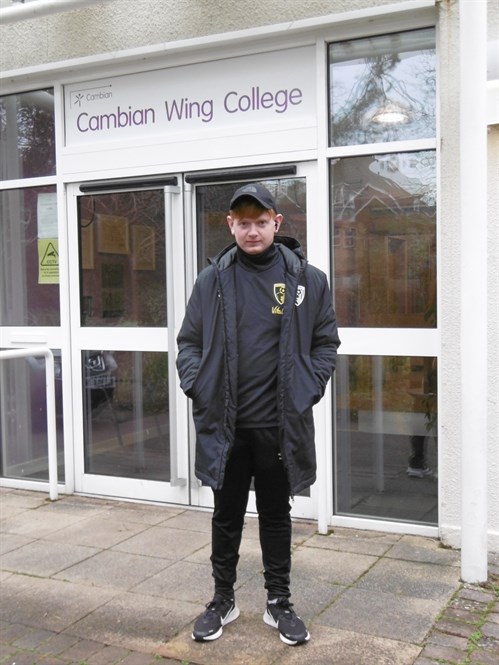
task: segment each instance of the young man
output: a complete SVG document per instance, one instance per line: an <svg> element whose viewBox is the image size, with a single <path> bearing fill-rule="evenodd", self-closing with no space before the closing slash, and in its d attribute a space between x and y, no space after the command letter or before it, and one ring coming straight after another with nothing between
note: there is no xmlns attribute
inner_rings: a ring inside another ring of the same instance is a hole
<svg viewBox="0 0 499 665"><path fill-rule="evenodd" d="M210 261L196 281L177 340L179 350L177 364L182 389L193 402L193 414L196 430L196 476L214 490L211 557L215 596L195 623L192 638L200 642L220 638L224 626L240 615L233 595L240 545L251 480L254 480L267 602L263 621L278 630L282 641L292 646L306 642L310 636L302 620L294 613L290 599L291 539L290 498L315 482L316 465L312 408L321 398L334 368L339 341L331 296L325 274L307 263L297 240L275 235L283 221L270 192L259 184L248 184L238 189L232 198L227 222L235 242Z"/></svg>

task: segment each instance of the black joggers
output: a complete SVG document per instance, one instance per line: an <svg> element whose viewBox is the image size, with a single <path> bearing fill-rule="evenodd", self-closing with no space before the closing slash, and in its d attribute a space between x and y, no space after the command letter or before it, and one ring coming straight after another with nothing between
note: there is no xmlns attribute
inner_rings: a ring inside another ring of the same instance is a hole
<svg viewBox="0 0 499 665"><path fill-rule="evenodd" d="M214 511L212 521L212 569L215 582L215 593L226 598L233 597L240 546L251 481L253 476L259 522L259 530L266 591L269 599L290 596L291 541L290 494L286 471L280 456L277 428L259 428L255 429L237 429L233 448L227 464L222 490L214 490Z"/></svg>

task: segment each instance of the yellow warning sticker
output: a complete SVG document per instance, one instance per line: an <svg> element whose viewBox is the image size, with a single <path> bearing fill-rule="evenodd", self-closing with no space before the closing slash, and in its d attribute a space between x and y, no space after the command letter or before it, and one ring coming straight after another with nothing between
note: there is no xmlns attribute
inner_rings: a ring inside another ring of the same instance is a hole
<svg viewBox="0 0 499 665"><path fill-rule="evenodd" d="M38 238L38 245L39 272L38 281L39 284L55 284L59 283L59 263L58 240L57 238Z"/></svg>

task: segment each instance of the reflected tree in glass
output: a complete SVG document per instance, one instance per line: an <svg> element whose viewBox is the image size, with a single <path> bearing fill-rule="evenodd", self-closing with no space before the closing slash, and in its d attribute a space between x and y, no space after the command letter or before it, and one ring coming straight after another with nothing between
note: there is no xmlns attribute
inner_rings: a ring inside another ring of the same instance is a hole
<svg viewBox="0 0 499 665"><path fill-rule="evenodd" d="M2 146L0 154L0 179L5 180L53 175L56 167L55 156L54 96L52 88L0 97L0 139Z"/></svg>
<svg viewBox="0 0 499 665"><path fill-rule="evenodd" d="M351 327L435 327L437 322L436 309L436 192L435 152L430 151L370 155L332 160L331 167L335 302L339 325Z"/></svg>
<svg viewBox="0 0 499 665"><path fill-rule="evenodd" d="M363 144L435 137L435 106L436 92L434 31L429 29L331 44L330 49L330 146Z"/></svg>

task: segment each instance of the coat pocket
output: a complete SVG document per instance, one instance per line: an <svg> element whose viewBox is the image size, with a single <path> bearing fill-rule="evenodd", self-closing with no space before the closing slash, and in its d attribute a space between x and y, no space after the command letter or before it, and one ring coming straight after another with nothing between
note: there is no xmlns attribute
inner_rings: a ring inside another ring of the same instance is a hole
<svg viewBox="0 0 499 665"><path fill-rule="evenodd" d="M294 355L291 366L290 376L290 380L287 392L289 396L291 405L294 411L298 414L304 413L320 400L321 394L320 387L314 372L310 356L298 355Z"/></svg>

